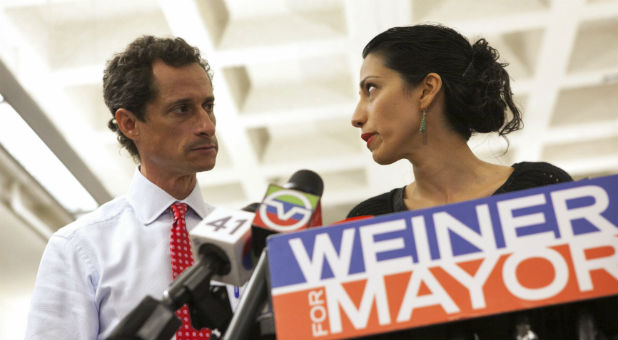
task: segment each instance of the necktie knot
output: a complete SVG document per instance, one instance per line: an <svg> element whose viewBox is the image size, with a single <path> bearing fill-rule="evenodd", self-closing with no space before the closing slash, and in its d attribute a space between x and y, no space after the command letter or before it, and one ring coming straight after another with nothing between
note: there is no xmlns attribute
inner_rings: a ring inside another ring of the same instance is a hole
<svg viewBox="0 0 618 340"><path fill-rule="evenodd" d="M174 217L174 221L177 221L184 218L186 214L187 210L187 204L183 203L175 203L171 205L171 207Z"/></svg>

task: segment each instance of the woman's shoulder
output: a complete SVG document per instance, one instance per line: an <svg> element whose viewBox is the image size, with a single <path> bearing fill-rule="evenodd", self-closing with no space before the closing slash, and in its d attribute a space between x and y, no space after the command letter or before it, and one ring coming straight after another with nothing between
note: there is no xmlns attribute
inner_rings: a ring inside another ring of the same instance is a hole
<svg viewBox="0 0 618 340"><path fill-rule="evenodd" d="M556 166L546 162L520 162L512 165L514 171L504 184L495 193L502 193L520 190L559 183L573 181L572 177L564 170Z"/></svg>
<svg viewBox="0 0 618 340"><path fill-rule="evenodd" d="M353 208L350 211L347 216L347 218L355 217L360 216L374 216L386 214L395 212L394 201L396 196L402 192L403 188L396 188L392 190L365 200L358 204Z"/></svg>

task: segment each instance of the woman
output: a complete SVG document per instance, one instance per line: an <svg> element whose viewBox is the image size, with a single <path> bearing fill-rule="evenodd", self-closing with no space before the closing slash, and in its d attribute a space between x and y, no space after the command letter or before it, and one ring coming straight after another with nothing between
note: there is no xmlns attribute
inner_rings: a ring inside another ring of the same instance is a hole
<svg viewBox="0 0 618 340"><path fill-rule="evenodd" d="M522 128L521 113L513 102L508 74L498 59L498 53L482 38L471 46L463 36L448 27L429 25L419 25L409 27L396 27L381 33L368 43L364 50L360 78L360 99L352 118L352 125L361 129L361 135L376 162L384 165L406 158L413 166L415 181L405 186L366 200L354 208L347 216L374 215L423 208L474 199L501 193L572 180L566 172L547 163L517 163L510 167L488 163L477 158L466 144L472 133L498 132L500 137ZM508 118L507 107L513 115Z"/></svg>
<svg viewBox="0 0 618 340"><path fill-rule="evenodd" d="M572 180L566 172L550 164L541 162L524 162L506 166L485 162L476 157L467 144L471 134L497 132L501 137L522 127L521 113L512 100L509 77L504 64L498 63L498 53L483 38L471 45L465 38L452 29L435 24L391 28L372 39L363 50L363 62L360 73L360 99L352 118L352 125L361 130L361 135L376 162L385 165L405 158L412 164L415 181L405 186L363 201L351 210L347 217L383 214L425 208ZM548 338L559 337L560 330L555 329L555 322L565 321L563 310L557 308L515 313L418 329L405 334L387 335L398 337L465 338L504 338L533 339L537 335ZM576 334L572 324L562 330L568 335Z"/></svg>

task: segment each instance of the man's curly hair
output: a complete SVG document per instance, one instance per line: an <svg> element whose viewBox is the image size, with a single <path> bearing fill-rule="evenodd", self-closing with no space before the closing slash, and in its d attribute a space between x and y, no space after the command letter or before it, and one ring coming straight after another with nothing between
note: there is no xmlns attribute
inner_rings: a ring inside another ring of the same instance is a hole
<svg viewBox="0 0 618 340"><path fill-rule="evenodd" d="M103 77L103 86L104 100L112 115L107 127L117 134L117 139L122 146L126 148L135 160L140 161L139 153L133 141L125 136L119 129L115 118L115 113L120 107L130 111L141 121L145 121L145 110L146 104L157 96L158 90L153 81L152 65L155 60L159 59L171 66L178 67L194 63L200 64L212 81L211 69L207 61L201 58L199 50L195 47L190 46L183 38L159 38L151 36L142 36L130 43L124 51L116 55L107 62Z"/></svg>

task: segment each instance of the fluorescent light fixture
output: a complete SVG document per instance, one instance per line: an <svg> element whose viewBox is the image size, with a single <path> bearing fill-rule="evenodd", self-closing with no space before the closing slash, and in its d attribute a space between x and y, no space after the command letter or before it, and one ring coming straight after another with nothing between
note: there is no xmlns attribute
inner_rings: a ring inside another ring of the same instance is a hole
<svg viewBox="0 0 618 340"><path fill-rule="evenodd" d="M94 199L55 155L14 109L10 104L4 101L0 94L0 117L2 117L2 124L0 124L0 143L60 204L71 213L75 215L94 210L98 205Z"/></svg>

